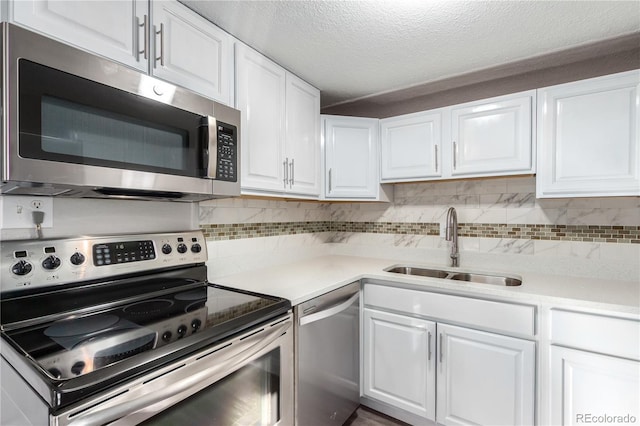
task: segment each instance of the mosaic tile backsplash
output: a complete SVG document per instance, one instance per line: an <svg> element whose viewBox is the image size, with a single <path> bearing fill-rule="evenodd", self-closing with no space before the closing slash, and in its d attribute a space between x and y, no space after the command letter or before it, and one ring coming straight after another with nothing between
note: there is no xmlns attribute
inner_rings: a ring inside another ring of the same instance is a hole
<svg viewBox="0 0 640 426"><path fill-rule="evenodd" d="M440 223L444 221L448 207L453 206L458 210L459 236L470 238L490 238L630 244L640 244L640 197L549 199L535 199L535 179L530 177L403 184L394 186L394 203L314 203L253 199L221 200L200 204L200 222L207 239L215 241L308 233L329 232L438 236Z"/></svg>
<svg viewBox="0 0 640 426"><path fill-rule="evenodd" d="M212 224L200 225L208 240L216 241L322 232L339 232L439 236L439 223L402 223L380 222L342 222L320 221L318 222L299 222ZM559 241L596 242L609 243L640 244L640 226L555 225L525 224L472 224L460 223L458 233L459 237L486 238L501 238Z"/></svg>

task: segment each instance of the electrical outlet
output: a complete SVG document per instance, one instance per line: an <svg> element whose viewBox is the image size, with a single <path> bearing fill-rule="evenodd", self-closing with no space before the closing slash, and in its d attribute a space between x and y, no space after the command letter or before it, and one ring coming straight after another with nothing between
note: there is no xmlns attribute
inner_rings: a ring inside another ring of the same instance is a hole
<svg viewBox="0 0 640 426"><path fill-rule="evenodd" d="M446 232L446 223L444 222L440 222L440 237L443 237L444 239Z"/></svg>
<svg viewBox="0 0 640 426"><path fill-rule="evenodd" d="M0 218L0 228L5 229L36 228L32 216L32 211L39 211L44 212L44 220L42 224L42 228L49 228L53 227L53 198L49 197L17 196L10 195L0 196L1 210L2 214Z"/></svg>

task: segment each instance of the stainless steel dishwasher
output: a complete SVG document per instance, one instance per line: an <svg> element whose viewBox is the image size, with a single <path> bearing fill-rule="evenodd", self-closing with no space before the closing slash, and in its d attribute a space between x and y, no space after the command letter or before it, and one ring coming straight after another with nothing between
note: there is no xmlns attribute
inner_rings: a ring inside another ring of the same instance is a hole
<svg viewBox="0 0 640 426"><path fill-rule="evenodd" d="M303 426L342 425L359 406L359 302L360 282L355 282L296 306L294 310L296 323L295 333L296 351L296 425Z"/></svg>

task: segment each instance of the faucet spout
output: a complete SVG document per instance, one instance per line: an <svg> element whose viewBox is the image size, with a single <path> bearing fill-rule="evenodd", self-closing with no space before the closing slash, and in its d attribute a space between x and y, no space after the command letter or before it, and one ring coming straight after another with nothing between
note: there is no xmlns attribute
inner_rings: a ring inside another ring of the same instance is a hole
<svg viewBox="0 0 640 426"><path fill-rule="evenodd" d="M459 259L458 236L458 228L457 215L456 211L454 207L450 207L447 212L445 235L445 240L452 242L450 255L451 261L451 266L455 267L459 266Z"/></svg>

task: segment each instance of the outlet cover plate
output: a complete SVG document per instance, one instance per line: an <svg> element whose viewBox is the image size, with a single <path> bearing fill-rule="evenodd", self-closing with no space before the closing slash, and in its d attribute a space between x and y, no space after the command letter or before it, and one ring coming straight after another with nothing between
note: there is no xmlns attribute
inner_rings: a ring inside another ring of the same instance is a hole
<svg viewBox="0 0 640 426"><path fill-rule="evenodd" d="M13 195L0 196L0 205L2 214L0 218L0 229L12 229L35 228L31 213L35 210L34 205L40 205L39 210L45 213L42 228L53 228L53 198L49 197L21 196Z"/></svg>

